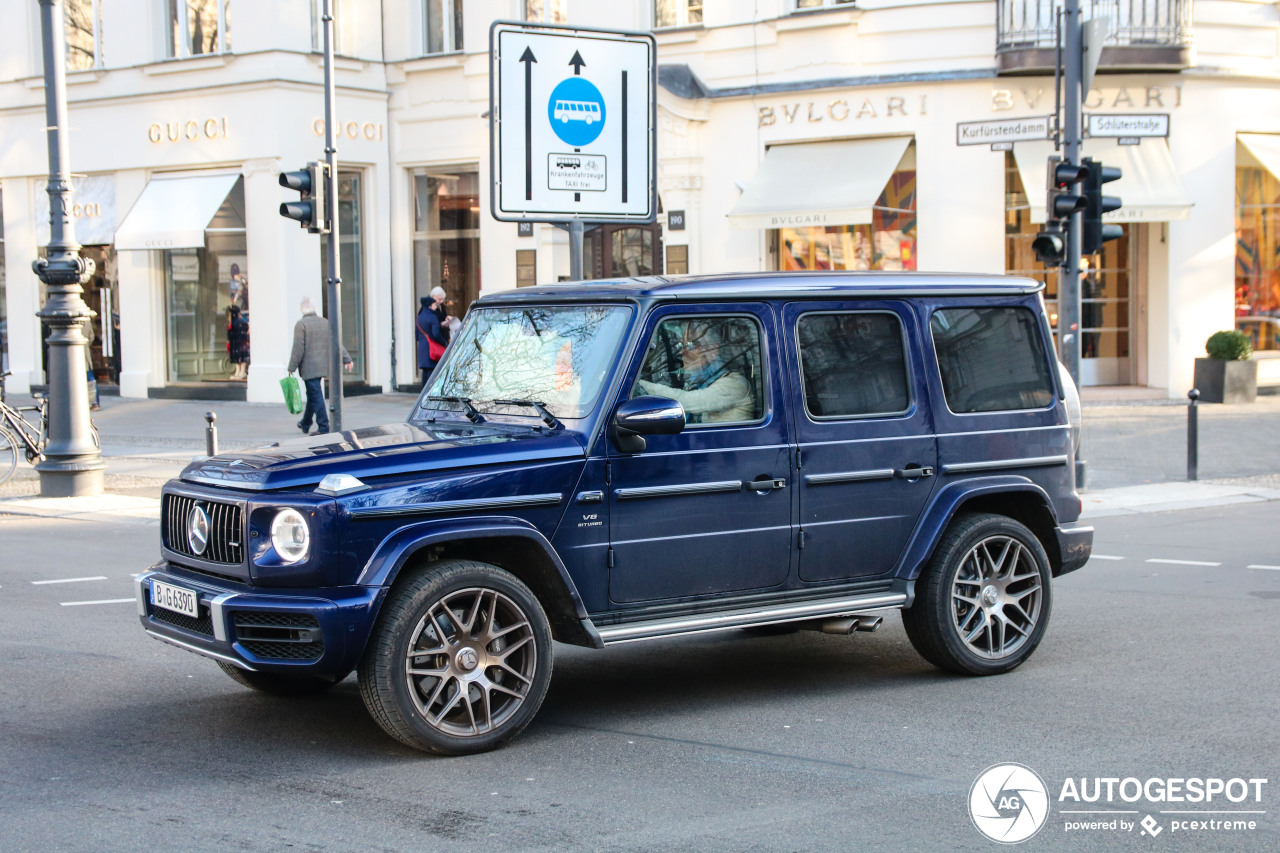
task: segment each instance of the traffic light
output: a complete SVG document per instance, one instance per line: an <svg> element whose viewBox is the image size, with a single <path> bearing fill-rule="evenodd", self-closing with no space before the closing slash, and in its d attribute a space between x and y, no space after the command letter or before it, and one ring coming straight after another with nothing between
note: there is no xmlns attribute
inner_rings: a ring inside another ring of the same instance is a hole
<svg viewBox="0 0 1280 853"><path fill-rule="evenodd" d="M1047 170L1046 227L1033 239L1032 248L1038 260L1047 266L1059 266L1064 263L1067 245L1067 235L1072 215L1085 207L1086 201L1085 197L1076 193L1072 187L1086 177L1085 167L1065 162L1060 157L1049 157Z"/></svg>
<svg viewBox="0 0 1280 853"><path fill-rule="evenodd" d="M1101 250L1103 243L1121 237L1123 233L1122 227L1114 224L1103 224L1101 215L1122 208L1122 201L1119 197L1102 195L1102 184L1118 180L1122 177L1122 171L1117 167L1106 166L1090 158L1084 158L1083 163L1086 173L1084 180L1084 192L1086 201L1082 239L1082 254L1092 254Z"/></svg>
<svg viewBox="0 0 1280 853"><path fill-rule="evenodd" d="M279 208L280 215L296 220L311 233L326 234L330 232L325 190L327 182L328 164L323 162L309 162L302 170L279 173L279 185L300 192L300 201L282 203Z"/></svg>

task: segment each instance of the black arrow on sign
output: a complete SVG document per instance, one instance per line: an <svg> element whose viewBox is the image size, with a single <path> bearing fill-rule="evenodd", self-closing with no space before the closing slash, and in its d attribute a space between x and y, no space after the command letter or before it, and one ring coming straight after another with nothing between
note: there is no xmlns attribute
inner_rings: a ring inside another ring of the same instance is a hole
<svg viewBox="0 0 1280 853"><path fill-rule="evenodd" d="M529 46L523 53L518 61L525 64L525 97L524 101L525 135L525 179L526 200L532 200L532 121L531 72L532 64L537 62Z"/></svg>
<svg viewBox="0 0 1280 853"><path fill-rule="evenodd" d="M586 64L579 52L575 50L575 52L568 64L574 66L574 72L575 76L579 76L581 71L581 67Z"/></svg>

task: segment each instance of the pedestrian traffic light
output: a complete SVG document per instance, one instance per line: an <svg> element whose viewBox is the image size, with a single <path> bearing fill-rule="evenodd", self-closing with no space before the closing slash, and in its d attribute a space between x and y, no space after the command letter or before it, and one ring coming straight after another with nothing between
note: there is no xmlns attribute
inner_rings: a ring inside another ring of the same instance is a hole
<svg viewBox="0 0 1280 853"><path fill-rule="evenodd" d="M1122 177L1122 171L1117 167L1106 166L1090 158L1084 158L1083 163L1086 173L1084 180L1084 192L1086 201L1082 239L1082 254L1092 254L1098 252L1106 241L1117 239L1123 235L1122 226L1102 223L1103 214L1120 209L1123 201L1118 197L1102 195L1102 184L1118 180Z"/></svg>
<svg viewBox="0 0 1280 853"><path fill-rule="evenodd" d="M1071 216L1079 210L1083 210L1086 203L1085 197L1075 192L1074 186L1086 177L1085 168L1065 161L1058 157L1050 157L1048 161L1046 195L1046 227L1033 239L1032 248L1038 260L1047 266L1061 266L1065 260Z"/></svg>
<svg viewBox="0 0 1280 853"><path fill-rule="evenodd" d="M327 182L328 164L321 162L309 162L302 170L280 173L279 178L280 185L300 193L300 201L282 203L279 208L280 215L296 220L311 233L326 234L330 232L325 190Z"/></svg>

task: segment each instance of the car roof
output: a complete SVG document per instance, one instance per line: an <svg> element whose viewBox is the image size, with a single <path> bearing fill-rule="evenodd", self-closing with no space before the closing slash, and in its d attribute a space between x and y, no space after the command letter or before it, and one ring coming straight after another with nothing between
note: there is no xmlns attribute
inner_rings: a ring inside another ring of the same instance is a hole
<svg viewBox="0 0 1280 853"><path fill-rule="evenodd" d="M863 271L831 271L827 272L782 272L678 276L656 276L595 280L536 286L484 295L477 305L555 301L682 300L786 298L893 297L959 295L1015 296L1041 292L1045 284L1034 279L999 275Z"/></svg>

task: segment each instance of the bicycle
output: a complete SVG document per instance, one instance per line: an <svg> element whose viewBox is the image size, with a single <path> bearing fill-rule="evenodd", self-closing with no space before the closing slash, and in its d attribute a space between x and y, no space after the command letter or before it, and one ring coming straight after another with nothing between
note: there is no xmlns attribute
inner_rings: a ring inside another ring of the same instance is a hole
<svg viewBox="0 0 1280 853"><path fill-rule="evenodd" d="M16 407L6 403L5 380L12 372L2 372L0 376L0 484L4 483L16 470L20 451L28 462L33 464L44 459L44 451L48 438L48 398L41 394L32 394L37 405ZM100 441L96 426L90 421L90 430L95 445L100 447ZM34 423L25 416L26 412L38 412L39 423Z"/></svg>

